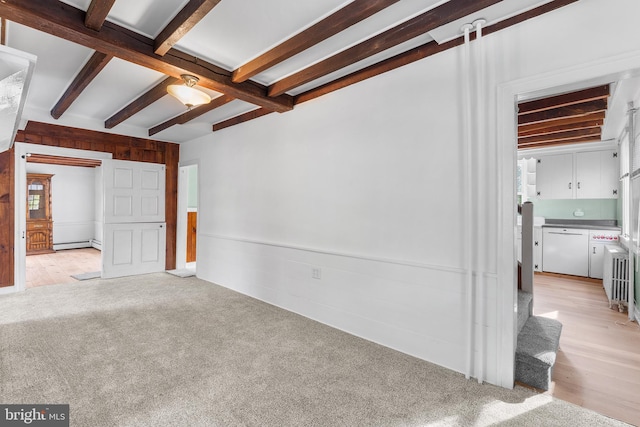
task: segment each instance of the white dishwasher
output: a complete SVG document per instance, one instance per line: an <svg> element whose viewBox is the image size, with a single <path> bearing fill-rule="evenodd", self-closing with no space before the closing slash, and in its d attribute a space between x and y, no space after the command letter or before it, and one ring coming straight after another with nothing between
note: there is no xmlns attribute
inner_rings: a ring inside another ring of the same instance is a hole
<svg viewBox="0 0 640 427"><path fill-rule="evenodd" d="M589 229L565 228L559 228L543 227L543 271L565 274L588 277L589 271Z"/></svg>

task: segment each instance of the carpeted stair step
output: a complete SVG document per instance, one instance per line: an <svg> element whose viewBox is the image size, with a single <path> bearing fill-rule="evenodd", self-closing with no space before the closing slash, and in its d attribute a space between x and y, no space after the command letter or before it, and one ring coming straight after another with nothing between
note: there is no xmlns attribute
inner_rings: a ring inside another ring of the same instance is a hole
<svg viewBox="0 0 640 427"><path fill-rule="evenodd" d="M531 293L522 291L518 291L518 301L517 305L518 309L517 313L518 313L517 319L518 325L518 333L520 333L530 315L532 311L531 305L533 300L533 297Z"/></svg>
<svg viewBox="0 0 640 427"><path fill-rule="evenodd" d="M531 316L526 321L518 336L516 352L515 380L542 390L548 390L551 382L552 369L555 362L562 328L562 324L557 320L536 316Z"/></svg>

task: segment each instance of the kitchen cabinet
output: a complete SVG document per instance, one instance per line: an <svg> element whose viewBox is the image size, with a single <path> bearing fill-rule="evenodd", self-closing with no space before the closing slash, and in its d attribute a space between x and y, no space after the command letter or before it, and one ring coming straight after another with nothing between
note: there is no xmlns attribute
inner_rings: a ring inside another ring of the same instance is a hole
<svg viewBox="0 0 640 427"><path fill-rule="evenodd" d="M616 228L598 229L551 227L543 227L543 271L603 279L604 254L606 245L618 245L620 230Z"/></svg>
<svg viewBox="0 0 640 427"><path fill-rule="evenodd" d="M592 242L589 246L589 277L593 278L602 279L603 275L604 255L605 245L599 244L593 244Z"/></svg>
<svg viewBox="0 0 640 427"><path fill-rule="evenodd" d="M534 234L533 239L534 243L533 254L533 261L534 271L539 272L543 272L543 236L541 227L534 227L533 230Z"/></svg>
<svg viewBox="0 0 640 427"><path fill-rule="evenodd" d="M599 279L603 279L604 265L604 259L605 247L608 245L618 245L620 230L602 229L593 229L589 231L589 277Z"/></svg>
<svg viewBox="0 0 640 427"><path fill-rule="evenodd" d="M617 198L618 194L619 180L619 162L616 150L608 150L606 151L600 151L576 153L576 198L581 199L594 199Z"/></svg>
<svg viewBox="0 0 640 427"><path fill-rule="evenodd" d="M573 154L563 154L543 156L537 159L536 172L536 197L544 199L569 199L573 198Z"/></svg>
<svg viewBox="0 0 640 427"><path fill-rule="evenodd" d="M536 196L541 199L609 199L618 197L619 177L619 161L616 149L540 156L537 160L536 175Z"/></svg>
<svg viewBox="0 0 640 427"><path fill-rule="evenodd" d="M543 241L542 226L533 226L533 266L535 272L543 272L543 260L542 245ZM518 262L522 262L522 232L520 224L518 227L517 244L517 258Z"/></svg>

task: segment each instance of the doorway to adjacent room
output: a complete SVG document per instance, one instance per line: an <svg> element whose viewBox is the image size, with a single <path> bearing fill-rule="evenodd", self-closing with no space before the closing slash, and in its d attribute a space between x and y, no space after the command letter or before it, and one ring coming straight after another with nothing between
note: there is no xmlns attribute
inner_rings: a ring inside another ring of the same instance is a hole
<svg viewBox="0 0 640 427"><path fill-rule="evenodd" d="M198 206L199 191L198 184L198 164L188 164L180 166L178 181L178 208L177 223L176 268L179 270L187 270L195 272L196 268L197 250Z"/></svg>

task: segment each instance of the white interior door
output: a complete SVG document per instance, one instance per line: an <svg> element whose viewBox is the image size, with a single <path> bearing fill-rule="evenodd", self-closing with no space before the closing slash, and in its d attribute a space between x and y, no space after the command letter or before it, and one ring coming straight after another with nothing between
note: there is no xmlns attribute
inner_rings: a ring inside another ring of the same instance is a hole
<svg viewBox="0 0 640 427"><path fill-rule="evenodd" d="M159 164L114 160L103 161L104 202L102 264L102 277L108 278L165 271L166 230L165 215L165 165Z"/></svg>

